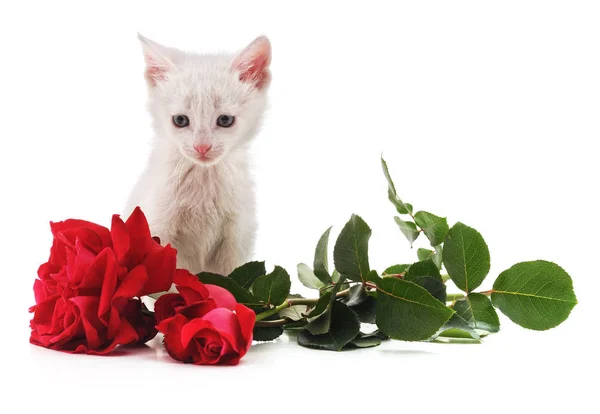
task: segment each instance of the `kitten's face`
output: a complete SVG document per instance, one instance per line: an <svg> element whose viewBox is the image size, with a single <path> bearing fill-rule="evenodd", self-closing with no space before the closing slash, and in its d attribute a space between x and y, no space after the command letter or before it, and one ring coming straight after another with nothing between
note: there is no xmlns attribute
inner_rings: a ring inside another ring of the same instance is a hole
<svg viewBox="0 0 600 414"><path fill-rule="evenodd" d="M268 67L270 60L270 44L266 38L258 38L237 56L213 55L192 55L164 47L141 37L147 64L146 76L150 91L150 110L154 119L154 124L160 135L172 141L184 157L200 165L209 166L217 163L233 150L243 147L254 135L259 126L266 105L266 92L270 78Z"/></svg>

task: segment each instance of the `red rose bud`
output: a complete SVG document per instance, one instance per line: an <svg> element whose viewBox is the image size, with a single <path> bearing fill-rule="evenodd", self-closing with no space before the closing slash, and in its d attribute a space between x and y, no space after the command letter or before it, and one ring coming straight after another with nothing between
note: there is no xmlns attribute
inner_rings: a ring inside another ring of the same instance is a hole
<svg viewBox="0 0 600 414"><path fill-rule="evenodd" d="M189 319L180 312L173 317L162 321L158 326L159 330L165 334L164 344L167 351L172 358L187 363L192 363L200 365L233 365L238 364L240 359L246 354L252 343L252 333L255 321L255 315L253 311L238 303L233 310L222 308L216 308L200 317Z"/></svg>

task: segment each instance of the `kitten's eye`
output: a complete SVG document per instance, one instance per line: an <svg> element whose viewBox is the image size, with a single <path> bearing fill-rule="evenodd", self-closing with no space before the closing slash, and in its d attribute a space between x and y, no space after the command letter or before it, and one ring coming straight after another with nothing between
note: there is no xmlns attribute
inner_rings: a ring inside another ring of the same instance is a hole
<svg viewBox="0 0 600 414"><path fill-rule="evenodd" d="M172 116L173 124L179 128L187 127L189 124L189 118L185 115L184 115L178 114L180 115L176 115Z"/></svg>
<svg viewBox="0 0 600 414"><path fill-rule="evenodd" d="M226 115L220 115L217 120L217 124L218 126L227 128L232 126L234 122L235 118L234 116Z"/></svg>

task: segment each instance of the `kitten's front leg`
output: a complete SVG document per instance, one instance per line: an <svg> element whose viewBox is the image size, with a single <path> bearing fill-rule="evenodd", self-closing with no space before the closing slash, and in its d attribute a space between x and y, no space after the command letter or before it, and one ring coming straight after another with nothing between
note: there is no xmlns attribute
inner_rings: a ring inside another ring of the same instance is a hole
<svg viewBox="0 0 600 414"><path fill-rule="evenodd" d="M228 275L237 267L249 260L253 248L254 230L253 223L241 223L239 219L229 218L223 225L221 242L216 246L213 257L207 264L209 271L223 275Z"/></svg>

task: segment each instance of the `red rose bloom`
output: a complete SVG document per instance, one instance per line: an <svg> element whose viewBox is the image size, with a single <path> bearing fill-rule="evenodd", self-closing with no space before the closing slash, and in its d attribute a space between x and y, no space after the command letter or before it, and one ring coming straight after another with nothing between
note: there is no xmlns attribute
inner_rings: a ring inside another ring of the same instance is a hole
<svg viewBox="0 0 600 414"><path fill-rule="evenodd" d="M187 271L178 268L174 280L179 294L167 294L160 297L155 304L156 317L159 331L164 334L164 346L171 357L185 363L204 364L221 364L236 365L252 344L252 333L255 321L255 312L236 302L232 294L219 286L202 284L198 279Z"/></svg>
<svg viewBox="0 0 600 414"><path fill-rule="evenodd" d="M34 288L36 303L30 310L34 315L31 321L31 343L53 349L80 353L105 354L111 351L118 345L145 342L156 335L155 318L145 311L139 297L148 294L168 290L171 286L176 266L176 251L169 246L163 247L151 237L147 221L141 209L137 208L125 223L116 214L113 218L111 230L93 223L79 220L71 220L50 224L54 238L49 260L40 266Z"/></svg>

